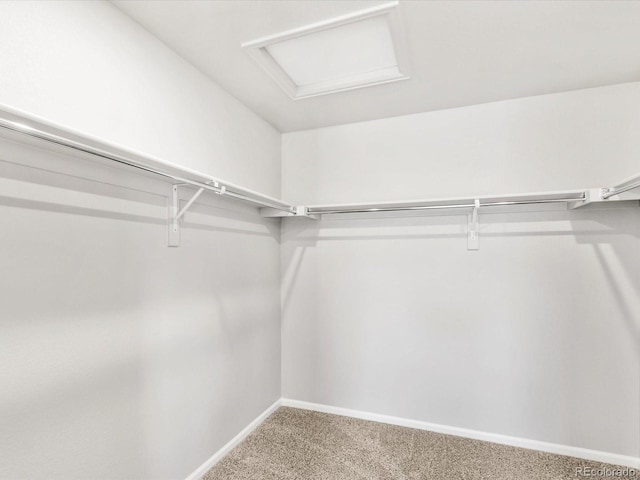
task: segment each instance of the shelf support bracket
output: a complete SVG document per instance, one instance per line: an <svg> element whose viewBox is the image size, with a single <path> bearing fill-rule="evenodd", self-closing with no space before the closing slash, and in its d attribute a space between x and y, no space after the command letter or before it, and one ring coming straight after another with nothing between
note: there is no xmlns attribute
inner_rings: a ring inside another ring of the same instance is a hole
<svg viewBox="0 0 640 480"><path fill-rule="evenodd" d="M184 216L187 211L199 197L204 192L204 188L199 188L193 196L187 202L182 209L180 209L179 184L172 185L172 200L169 209L169 223L168 246L171 247L176 247L180 246L180 219ZM215 193L219 195L224 195L226 188L225 186L220 186L217 182L213 182L213 186L218 189Z"/></svg>
<svg viewBox="0 0 640 480"><path fill-rule="evenodd" d="M197 199L200 196L204 190L204 188L200 188L192 197L183 208L179 211L175 217L175 221L179 221L180 219Z"/></svg>
<svg viewBox="0 0 640 480"><path fill-rule="evenodd" d="M294 217L299 217L317 220L321 217L316 214L309 214L306 206L296 206L294 212L286 212L274 208L264 207L260 209L260 214L262 217L269 218Z"/></svg>
<svg viewBox="0 0 640 480"><path fill-rule="evenodd" d="M479 250L479 224L478 213L480 206L480 200L476 198L474 202L474 206L472 212L468 216L468 250Z"/></svg>
<svg viewBox="0 0 640 480"><path fill-rule="evenodd" d="M172 196L168 211L169 222L168 239L168 247L180 247L180 242L179 213L179 194L178 185L172 185Z"/></svg>

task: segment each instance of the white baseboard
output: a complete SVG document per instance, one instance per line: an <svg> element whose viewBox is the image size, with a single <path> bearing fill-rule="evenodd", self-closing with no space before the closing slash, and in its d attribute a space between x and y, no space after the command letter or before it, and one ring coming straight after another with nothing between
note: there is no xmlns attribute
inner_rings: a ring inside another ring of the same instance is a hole
<svg viewBox="0 0 640 480"><path fill-rule="evenodd" d="M636 468L640 468L640 457L635 457L528 439L462 428L443 425L362 411L283 398L278 400L255 419L237 435L188 476L186 480L200 480L206 473L228 453L243 440L276 410L281 406L285 406L321 412L401 426L501 444L590 460L599 462Z"/></svg>
<svg viewBox="0 0 640 480"><path fill-rule="evenodd" d="M186 478L186 480L199 480L217 463L227 454L242 441L277 409L281 406L281 399L279 399L269 407L248 425L239 433Z"/></svg>
<svg viewBox="0 0 640 480"><path fill-rule="evenodd" d="M570 446L539 441L468 429L437 424L391 416L307 402L283 398L280 405L350 417L429 431L495 443L540 451L561 455L634 468L640 468L640 457L634 457Z"/></svg>

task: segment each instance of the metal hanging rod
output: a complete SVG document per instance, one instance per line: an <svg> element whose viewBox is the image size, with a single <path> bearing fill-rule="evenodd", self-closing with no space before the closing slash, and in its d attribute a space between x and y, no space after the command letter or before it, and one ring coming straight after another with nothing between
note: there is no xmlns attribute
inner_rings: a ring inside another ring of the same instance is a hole
<svg viewBox="0 0 640 480"><path fill-rule="evenodd" d="M410 211L448 209L468 209L477 207L475 201L468 203L421 205L373 206L371 207L365 206L341 207L307 207L308 214L323 214L362 213L379 212ZM493 201L483 203L480 201L479 207L488 207L518 205L553 203L566 203L583 201L586 197L585 193L579 193L575 196L559 198L520 200Z"/></svg>
<svg viewBox="0 0 640 480"><path fill-rule="evenodd" d="M620 186L614 187L609 188L603 191L602 196L605 200L613 196L618 195L637 188L640 188L640 180Z"/></svg>
<svg viewBox="0 0 640 480"><path fill-rule="evenodd" d="M183 169L177 166L170 166L168 170L159 167L112 152L88 144L46 131L33 125L11 120L4 118L0 118L0 127L4 129L19 133L51 143L102 158L171 179L186 184L235 198L262 207L272 208L289 213L296 214L296 207L276 199L203 174ZM193 175L203 179L197 180L187 177ZM175 171L183 173L172 173L169 169Z"/></svg>
<svg viewBox="0 0 640 480"><path fill-rule="evenodd" d="M64 128L4 105L0 105L0 128L95 156L170 179L181 184L197 187L198 191L191 199L185 207L174 212L175 221L179 220L204 190L211 191L219 195L224 195L263 207L262 214L267 217L296 216L355 213L464 209L517 205L580 202L587 203L603 200L640 187L640 176L636 176L611 188L598 190L596 195L591 191L506 196L481 199L479 207L475 203L475 198L450 199L441 201L427 200L402 203L398 202L351 205L332 205L297 207L282 201L187 168L183 167L127 150Z"/></svg>

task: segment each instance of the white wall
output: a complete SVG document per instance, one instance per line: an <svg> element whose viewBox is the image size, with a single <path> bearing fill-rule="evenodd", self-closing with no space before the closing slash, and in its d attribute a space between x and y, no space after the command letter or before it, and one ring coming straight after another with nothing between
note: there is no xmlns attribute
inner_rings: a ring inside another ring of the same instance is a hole
<svg viewBox="0 0 640 480"><path fill-rule="evenodd" d="M466 251L465 216L348 219L335 217L316 222L287 219L282 232L283 397L639 457L640 443L640 209L627 207L613 210L543 211L508 214L481 214L480 251ZM283 194L286 200L331 203L508 193L603 186L640 171L640 84L631 84L497 103L283 135Z"/></svg>
<svg viewBox="0 0 640 480"><path fill-rule="evenodd" d="M640 82L507 101L299 132L283 135L283 198L288 201L312 204L374 201L561 190L604 186L640 172L640 142L636 139L640 126Z"/></svg>
<svg viewBox="0 0 640 480"><path fill-rule="evenodd" d="M184 479L280 396L279 223L259 218L255 209L207 197L186 215L181 248L167 249L166 198L170 185L96 164L87 169L88 158L74 159L0 140L0 311L0 479ZM0 2L0 102L160 158L195 168L266 193L279 195L280 134L110 5L102 2ZM123 188L83 179L87 176L127 187ZM66 171L65 175L50 173L48 169Z"/></svg>
<svg viewBox="0 0 640 480"><path fill-rule="evenodd" d="M234 98L109 3L100 1L68 2L50 1L0 1L0 59L2 67L0 78L0 102L123 146L175 163L275 196L280 196L279 136L274 129Z"/></svg>

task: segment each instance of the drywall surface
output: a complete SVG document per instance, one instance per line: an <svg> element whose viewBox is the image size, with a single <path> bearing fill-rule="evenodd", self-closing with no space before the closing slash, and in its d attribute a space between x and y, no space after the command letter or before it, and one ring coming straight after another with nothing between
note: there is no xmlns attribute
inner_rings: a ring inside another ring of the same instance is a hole
<svg viewBox="0 0 640 480"><path fill-rule="evenodd" d="M333 216L318 222L286 219L282 229L283 396L288 398L638 457L640 445L640 207L610 209L480 214L480 251L467 251L466 216L414 216L391 218ZM284 195L288 200L324 203L534 191L596 186L640 171L638 138L626 129L638 124L639 84L633 84L283 135Z"/></svg>
<svg viewBox="0 0 640 480"><path fill-rule="evenodd" d="M111 142L275 196L280 196L280 137L273 128L107 1L74 2L4 1L0 3L0 102Z"/></svg>
<svg viewBox="0 0 640 480"><path fill-rule="evenodd" d="M255 210L205 194L184 217L181 248L167 248L167 199L169 184L91 164L89 158L66 159L57 154L2 141L0 145L0 334L0 479L184 479L280 397L279 223L260 218ZM266 193L279 195L280 134L212 83L107 2L0 2L0 102L131 148L216 175Z"/></svg>
<svg viewBox="0 0 640 480"><path fill-rule="evenodd" d="M603 187L640 172L640 145L637 134L640 129L640 82L632 83L493 103L299 132L283 135L283 198L294 203L314 204L400 200L457 196L504 194Z"/></svg>
<svg viewBox="0 0 640 480"><path fill-rule="evenodd" d="M0 381L0 479L184 479L280 397L279 223L261 219L253 208L242 210L236 202L197 204L185 215L180 248L167 248L166 196L170 187L144 178L135 181L136 174L93 168L96 178L108 178L126 189L40 169L61 168L59 155L31 150L0 140L0 216L3 220L0 254ZM68 161L69 172L78 159Z"/></svg>

